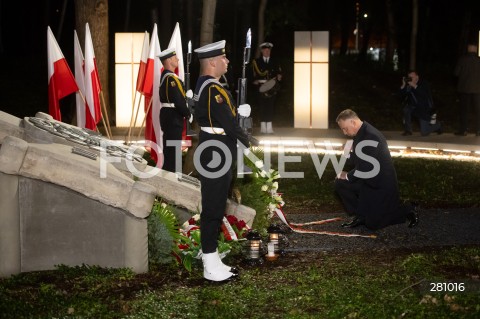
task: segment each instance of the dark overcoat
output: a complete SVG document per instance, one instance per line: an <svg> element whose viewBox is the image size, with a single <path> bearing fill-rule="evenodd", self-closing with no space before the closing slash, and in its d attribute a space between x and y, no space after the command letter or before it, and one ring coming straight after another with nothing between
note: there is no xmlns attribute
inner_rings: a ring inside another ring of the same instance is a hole
<svg viewBox="0 0 480 319"><path fill-rule="evenodd" d="M378 229L386 226L405 222L408 209L400 202L397 177L393 162L388 147L386 139L381 132L367 122L364 122L354 138L350 157L353 167L347 174L348 178L348 183L358 183L355 188L358 189L358 205L355 214L360 217L364 218L366 227L373 229Z"/></svg>

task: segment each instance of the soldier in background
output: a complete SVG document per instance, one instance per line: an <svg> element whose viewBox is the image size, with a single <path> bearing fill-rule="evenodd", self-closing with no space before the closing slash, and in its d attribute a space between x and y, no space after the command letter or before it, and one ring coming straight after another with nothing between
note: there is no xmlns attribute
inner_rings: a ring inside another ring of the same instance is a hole
<svg viewBox="0 0 480 319"><path fill-rule="evenodd" d="M261 56L252 62L253 76L253 84L257 89L258 93L257 104L260 110L261 132L263 134L274 134L273 125L274 111L276 96L280 88L280 83L282 80L282 70L276 60L271 58L271 52L273 44L269 42L265 42L260 45L261 51Z"/></svg>
<svg viewBox="0 0 480 319"><path fill-rule="evenodd" d="M174 48L170 48L160 52L159 57L164 67L161 77L159 90L160 102L163 104L160 112L160 123L163 134L163 149L164 159L162 169L172 172L180 170L180 166L176 167L176 149L181 150L182 133L184 126L184 119L188 120L192 123L193 117L190 113L186 103L186 96L184 84L180 78L174 73L179 61ZM179 163L181 164L181 151L180 153Z"/></svg>

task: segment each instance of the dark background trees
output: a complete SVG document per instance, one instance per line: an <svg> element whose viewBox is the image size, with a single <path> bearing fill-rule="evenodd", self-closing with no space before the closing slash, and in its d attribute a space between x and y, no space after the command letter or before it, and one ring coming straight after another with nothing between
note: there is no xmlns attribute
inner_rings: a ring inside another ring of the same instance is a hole
<svg viewBox="0 0 480 319"><path fill-rule="evenodd" d="M352 90L341 91L342 87L337 85L338 77L345 73L335 61L343 56L351 60L347 71L358 78L352 78L352 84L361 83L368 73L389 72L392 78L398 78L408 69L414 56L416 68L431 81L443 80L453 86L452 69L457 57L462 53L469 39L477 39L480 28L480 2L465 0L453 1L445 0L329 0L324 1L306 0L284 0L266 1L263 39L258 34L258 11L261 1L247 0L217 0L212 37L212 41L227 39L227 53L231 62L231 78L236 79L240 74L243 49L247 28L252 28L252 44L255 48L259 40L274 42L273 54L282 59L286 75L285 88L282 98L287 112L293 109L292 81L293 77L293 49L294 31L319 30L330 31L332 94L331 103L343 103L336 100L340 94L344 97L351 96ZM92 33L108 31L108 63L99 65L99 69L109 75L109 83L103 85L110 88L109 106L114 110L113 59L114 37L115 32L151 32L154 23L158 24L160 44L163 49L167 46L175 24L179 22L185 47L189 39L195 49L202 42L200 31L203 4L202 0L137 0L87 0L47 0L24 2L1 0L0 7L0 109L20 117L33 115L37 111L47 111L47 77L46 32L47 26L51 27L68 62L73 64L73 29L77 29L82 40L84 29L78 26L88 20ZM102 3L108 8L108 26L97 29L96 23L88 17L75 21L80 6L92 5L96 11ZM411 56L412 6L418 2L418 28L415 53ZM371 48L381 48L380 60L372 62L368 53ZM96 57L102 54L102 41L93 34ZM354 31L358 17L359 31L358 54L353 54L356 48ZM67 110L72 107L74 99L65 98L61 105ZM398 55L398 69L394 71L392 63L395 51ZM386 81L393 92L399 83ZM194 81L196 66L195 58L191 70ZM370 67L365 71L366 61ZM357 15L356 2L359 8Z"/></svg>

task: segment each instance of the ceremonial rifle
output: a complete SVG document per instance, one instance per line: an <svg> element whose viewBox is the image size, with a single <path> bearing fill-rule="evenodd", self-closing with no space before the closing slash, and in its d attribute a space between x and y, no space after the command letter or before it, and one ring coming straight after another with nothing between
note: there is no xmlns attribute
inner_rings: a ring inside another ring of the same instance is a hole
<svg viewBox="0 0 480 319"><path fill-rule="evenodd" d="M244 49L243 57L242 70L242 77L238 79L238 85L237 106L239 106L246 103L247 89L246 67L250 59L251 45L251 32L250 27L247 32L246 41L246 45ZM257 140L252 136L252 132L253 122L251 117L245 117L237 114L238 122L240 127L247 135L251 144L258 146L259 144Z"/></svg>
<svg viewBox="0 0 480 319"><path fill-rule="evenodd" d="M191 49L191 41L188 42L187 62L187 66L185 76L185 88L187 93L190 89L190 75L189 68L191 61L192 54ZM187 96L186 98L187 106L191 115L195 114L194 113L194 102L193 97L189 97ZM187 118L186 125L186 135L189 136L195 136L196 132L192 130L190 121Z"/></svg>

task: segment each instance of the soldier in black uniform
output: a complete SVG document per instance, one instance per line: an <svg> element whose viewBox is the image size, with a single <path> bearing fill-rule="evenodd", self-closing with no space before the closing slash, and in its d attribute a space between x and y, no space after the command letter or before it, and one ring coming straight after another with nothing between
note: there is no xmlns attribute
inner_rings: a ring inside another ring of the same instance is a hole
<svg viewBox="0 0 480 319"><path fill-rule="evenodd" d="M159 92L160 100L162 105L160 113L160 123L163 134L163 149L164 159L162 169L173 172L177 171L181 171L181 147L182 133L184 126L184 118L191 122L193 117L190 113L186 103L184 84L174 72L178 65L179 60L173 47L160 52L159 56L164 68L161 76ZM177 160L179 165L176 165Z"/></svg>
<svg viewBox="0 0 480 319"><path fill-rule="evenodd" d="M282 69L276 61L270 57L273 44L269 42L265 42L260 45L261 51L261 56L252 62L253 74L253 83L257 88L258 94L257 103L260 108L261 133L266 134L274 134L272 122L274 115L274 109L276 96L280 88L280 83L282 79ZM261 87L268 81L274 79L275 80L265 84L271 88L265 92L260 92Z"/></svg>
<svg viewBox="0 0 480 319"><path fill-rule="evenodd" d="M218 281L229 280L237 275L236 269L223 264L219 256L217 248L217 242L222 222L225 212L229 189L232 178L232 165L237 157L237 144L241 143L249 148L249 138L239 126L236 118L237 112L241 115L248 117L250 113L250 106L246 104L241 105L236 109L232 97L219 81L220 77L226 73L229 61L225 54L225 41L223 40L202 47L195 50L200 61L200 75L196 85L194 99L196 103L195 110L196 119L200 127L199 142L194 158L199 158L199 163L195 159L195 165L200 177L202 201L202 208L200 222L202 250L203 254L202 259L204 267L204 276L207 280Z"/></svg>

